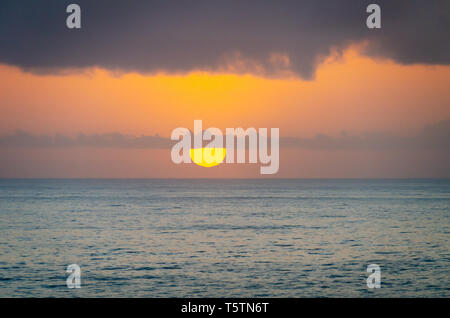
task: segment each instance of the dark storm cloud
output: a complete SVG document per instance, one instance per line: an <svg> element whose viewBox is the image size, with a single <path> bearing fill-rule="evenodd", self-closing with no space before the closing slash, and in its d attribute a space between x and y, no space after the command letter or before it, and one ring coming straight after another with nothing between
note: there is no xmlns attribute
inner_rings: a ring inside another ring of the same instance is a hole
<svg viewBox="0 0 450 318"><path fill-rule="evenodd" d="M280 137L280 147L287 148L293 148L323 150L360 150L364 149L373 150L379 149L380 150L420 150L433 149L450 150L450 120L446 120L429 126L425 126L422 132L416 136L406 137L401 137L387 133L371 133L359 134L343 133L338 137L333 137L326 135L318 135L314 138ZM133 148L164 149L169 148L177 141L172 141L168 138L161 137L157 135L153 136L135 136L125 135L118 133L86 135L82 134L77 137L37 135L21 131L15 133L10 135L0 136L0 147L5 148L15 147L38 148L94 147L99 148Z"/></svg>
<svg viewBox="0 0 450 318"><path fill-rule="evenodd" d="M449 0L416 1L410 0L378 1L351 0L347 1L249 0L142 1L92 0L44 0L40 1L18 0L2 0L0 6L0 62L15 65L30 71L56 72L63 68L72 68L98 66L120 71L154 72L158 71L181 72L192 70L219 70L237 58L245 65L236 71L262 71L268 74L290 70L308 79L313 75L317 63L332 50L339 52L350 44L368 40L370 44L366 51L367 55L391 58L400 63L448 64L450 60L449 34L450 28L450 4ZM82 7L82 30L70 30L66 28L66 5L76 2ZM367 5L374 2L382 7L382 30L370 30L365 26ZM287 55L290 59L290 67L280 59L273 58L273 54Z"/></svg>

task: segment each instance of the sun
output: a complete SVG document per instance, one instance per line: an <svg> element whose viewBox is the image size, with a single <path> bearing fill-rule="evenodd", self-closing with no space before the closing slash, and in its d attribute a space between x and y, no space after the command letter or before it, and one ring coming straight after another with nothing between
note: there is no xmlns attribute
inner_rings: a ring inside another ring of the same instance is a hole
<svg viewBox="0 0 450 318"><path fill-rule="evenodd" d="M193 162L198 165L204 167L211 167L216 166L223 162L226 155L226 148L195 148L190 150L190 155Z"/></svg>

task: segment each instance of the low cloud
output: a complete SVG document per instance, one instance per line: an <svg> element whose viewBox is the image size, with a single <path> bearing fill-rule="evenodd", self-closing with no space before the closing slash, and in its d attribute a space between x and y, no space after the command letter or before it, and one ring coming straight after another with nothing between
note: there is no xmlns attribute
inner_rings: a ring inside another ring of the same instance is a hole
<svg viewBox="0 0 450 318"><path fill-rule="evenodd" d="M286 137L280 137L280 148L292 148L326 150L372 150L377 149L384 150L407 149L416 150L437 149L450 150L450 119L431 125L425 126L421 133L410 137L403 137L387 133L372 133L356 134L343 132L337 137L320 134L312 138ZM82 134L75 137L71 137L60 135L51 136L47 135L38 135L22 131L17 131L12 134L0 136L0 147L5 148L15 147L54 148L81 147L106 148L127 148L168 149L175 143L169 139L158 135L150 136L132 136L119 133L86 135Z"/></svg>
<svg viewBox="0 0 450 318"><path fill-rule="evenodd" d="M0 136L0 147L49 147L53 148L76 147L127 148L153 148L158 149L170 147L170 140L157 135L153 136L132 136L119 133L101 134L95 134L89 135L81 134L76 137L71 137L60 135L51 136L47 135L37 135L23 131L16 131L15 133L10 135Z"/></svg>
<svg viewBox="0 0 450 318"><path fill-rule="evenodd" d="M285 147L291 147L313 149L341 150L350 149L388 149L392 150L399 149L450 149L450 120L431 125L425 126L421 133L415 136L409 137L402 137L387 133L375 133L353 134L344 132L338 137L333 137L326 135L320 134L313 138L302 138L288 137L279 142Z"/></svg>

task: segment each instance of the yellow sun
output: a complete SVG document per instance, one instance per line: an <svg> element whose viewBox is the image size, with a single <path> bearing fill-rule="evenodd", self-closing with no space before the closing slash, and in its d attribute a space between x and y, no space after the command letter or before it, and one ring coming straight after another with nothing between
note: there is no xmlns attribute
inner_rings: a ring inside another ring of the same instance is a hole
<svg viewBox="0 0 450 318"><path fill-rule="evenodd" d="M205 167L212 167L218 165L223 162L226 155L226 148L195 148L190 150L190 155L193 162L200 166Z"/></svg>

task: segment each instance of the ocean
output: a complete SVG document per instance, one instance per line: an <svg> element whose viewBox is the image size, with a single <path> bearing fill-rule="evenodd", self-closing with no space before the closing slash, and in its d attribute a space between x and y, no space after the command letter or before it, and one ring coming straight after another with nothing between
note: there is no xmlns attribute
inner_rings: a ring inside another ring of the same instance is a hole
<svg viewBox="0 0 450 318"><path fill-rule="evenodd" d="M301 179L277 180L210 180L206 179L180 180L41 179L0 179L0 297L450 297L450 180L305 180ZM68 289L66 267L76 263L81 269L81 288ZM370 263L380 266L380 288L370 289L366 283Z"/></svg>

